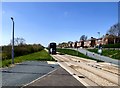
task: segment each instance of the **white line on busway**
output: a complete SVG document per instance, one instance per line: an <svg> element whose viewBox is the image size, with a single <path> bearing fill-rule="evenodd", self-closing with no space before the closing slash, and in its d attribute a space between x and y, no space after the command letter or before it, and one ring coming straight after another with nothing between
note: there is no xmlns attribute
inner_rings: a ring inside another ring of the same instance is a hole
<svg viewBox="0 0 120 88"><path fill-rule="evenodd" d="M21 88L25 88L24 87L29 85L33 83L46 76L57 70L59 68L54 69L53 71L51 71L48 73L34 80L33 81L22 86Z"/></svg>

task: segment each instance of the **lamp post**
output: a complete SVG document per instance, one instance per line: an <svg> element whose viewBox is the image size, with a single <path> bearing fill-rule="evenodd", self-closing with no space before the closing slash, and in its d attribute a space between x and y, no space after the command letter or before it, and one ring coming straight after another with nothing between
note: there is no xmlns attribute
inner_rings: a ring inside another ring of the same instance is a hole
<svg viewBox="0 0 120 88"><path fill-rule="evenodd" d="M14 21L13 17L11 17L12 23L13 21L13 25L12 38L12 64L14 64Z"/></svg>
<svg viewBox="0 0 120 88"><path fill-rule="evenodd" d="M98 38L100 38L100 32L96 32L98 33Z"/></svg>
<svg viewBox="0 0 120 88"><path fill-rule="evenodd" d="M99 43L100 43L99 38L100 40L100 32L97 32L98 34L98 48L100 44Z"/></svg>

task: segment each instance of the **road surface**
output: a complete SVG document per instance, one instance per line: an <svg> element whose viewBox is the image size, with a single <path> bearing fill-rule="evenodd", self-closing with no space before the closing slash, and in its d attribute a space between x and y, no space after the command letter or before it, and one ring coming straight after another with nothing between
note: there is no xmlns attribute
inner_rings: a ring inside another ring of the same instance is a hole
<svg viewBox="0 0 120 88"><path fill-rule="evenodd" d="M47 87L50 88L48 87L53 88L60 88L58 87L63 88L67 88L65 87L70 88L86 88L83 84L78 81L70 74L65 70L63 68L59 67L59 68L50 74L45 76L45 77L42 78L37 80L37 81L34 82L22 88L27 88L31 87L31 88L35 86L42 88L42 87L45 88Z"/></svg>
<svg viewBox="0 0 120 88"><path fill-rule="evenodd" d="M13 67L6 68L2 69L2 88L33 88L37 86L38 87L40 86L46 88L43 86L55 86L57 88L58 86L62 86L64 88L64 86L68 86L66 87L73 86L70 88L74 88L74 86L78 86L82 88L87 88L84 85L77 80L70 74L65 70L59 66L57 62L52 62L46 61L48 62L42 61L27 61L16 65Z"/></svg>
<svg viewBox="0 0 120 88"><path fill-rule="evenodd" d="M13 86L22 86L38 78L39 77L40 77L48 73L49 72L54 70L58 68L60 66L56 64L49 64L46 62L40 61L42 62L38 61L27 61L22 63L16 65L16 66L9 68L2 69L2 84L3 88L6 86L8 87Z"/></svg>

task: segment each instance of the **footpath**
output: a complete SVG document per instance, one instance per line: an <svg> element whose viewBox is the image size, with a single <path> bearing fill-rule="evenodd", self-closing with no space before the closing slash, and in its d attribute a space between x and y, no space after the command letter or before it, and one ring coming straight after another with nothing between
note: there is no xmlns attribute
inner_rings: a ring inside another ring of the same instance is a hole
<svg viewBox="0 0 120 88"><path fill-rule="evenodd" d="M95 59L101 60L106 62L109 63L113 64L118 65L120 64L120 61L118 60L113 59L109 57L104 56L91 52L85 49L79 48L78 49L72 48L73 49L79 51L79 52L84 54Z"/></svg>

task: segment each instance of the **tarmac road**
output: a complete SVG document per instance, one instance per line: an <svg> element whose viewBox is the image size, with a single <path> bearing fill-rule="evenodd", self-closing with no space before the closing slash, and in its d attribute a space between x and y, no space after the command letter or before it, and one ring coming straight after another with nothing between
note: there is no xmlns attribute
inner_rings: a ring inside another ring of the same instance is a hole
<svg viewBox="0 0 120 88"><path fill-rule="evenodd" d="M3 88L7 86L22 86L38 78L39 77L44 75L50 72L51 71L52 71L58 68L60 66L57 64L48 64L47 62L39 61L28 61L21 63L16 65L16 66L8 68L2 69L2 84Z"/></svg>
<svg viewBox="0 0 120 88"><path fill-rule="evenodd" d="M59 68L55 70L55 71L48 75L30 84L22 88L32 88L33 87L34 88L36 86L42 88L47 88L45 87L50 88L86 88L84 85L74 78L74 77L61 67L59 67Z"/></svg>

